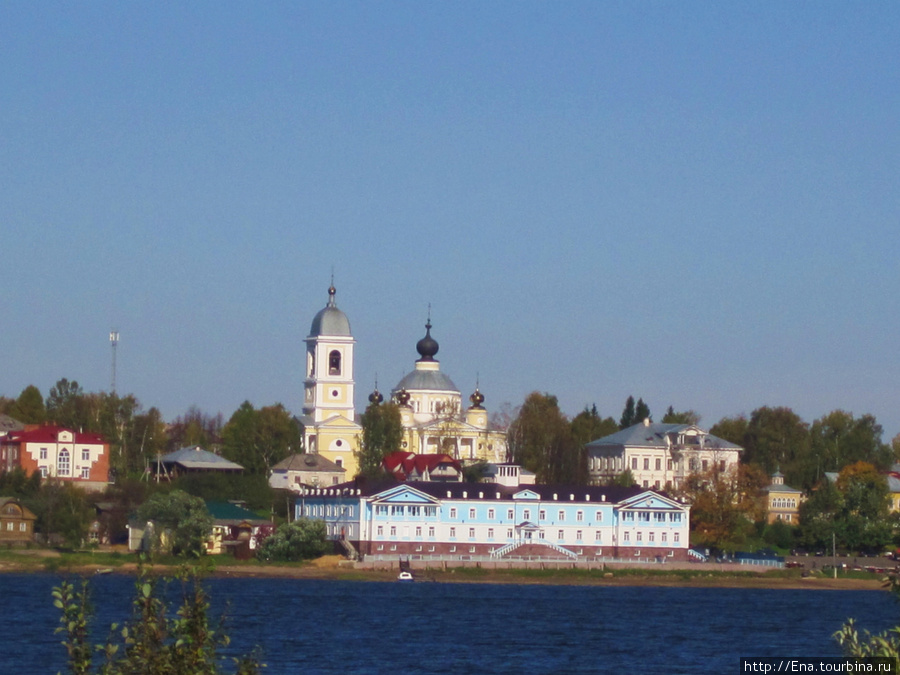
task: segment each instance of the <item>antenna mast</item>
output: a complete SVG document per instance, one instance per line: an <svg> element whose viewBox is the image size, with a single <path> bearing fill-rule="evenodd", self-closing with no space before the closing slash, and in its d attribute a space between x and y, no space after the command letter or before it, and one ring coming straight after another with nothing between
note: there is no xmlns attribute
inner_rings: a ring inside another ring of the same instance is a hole
<svg viewBox="0 0 900 675"><path fill-rule="evenodd" d="M113 329L109 334L109 339L111 346L112 353L111 368L111 391L114 396L116 393L116 349L119 338L119 332Z"/></svg>

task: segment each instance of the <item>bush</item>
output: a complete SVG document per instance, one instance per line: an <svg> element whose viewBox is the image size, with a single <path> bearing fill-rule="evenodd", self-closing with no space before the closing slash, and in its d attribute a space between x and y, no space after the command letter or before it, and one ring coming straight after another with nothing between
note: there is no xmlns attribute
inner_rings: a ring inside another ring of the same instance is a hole
<svg viewBox="0 0 900 675"><path fill-rule="evenodd" d="M218 675L225 672L217 648L227 645L231 639L219 628L211 626L208 615L209 601L204 588L194 573L183 571L179 574L182 585L182 602L173 617L165 601L159 598L159 580L152 578L142 566L137 577L133 617L120 629L118 624L111 625L106 644L93 646L88 641L90 617L89 588L87 581L83 581L79 589L67 581L53 589L54 605L63 612L56 632L65 634L64 645L68 653L68 671L73 675L88 675L94 672L104 675L129 675L137 672L146 675ZM235 659L233 672L237 675L259 675L261 666L256 655ZM103 664L94 671L93 652L103 653ZM112 636L121 636L121 642L114 641Z"/></svg>
<svg viewBox="0 0 900 675"><path fill-rule="evenodd" d="M301 518L292 522L281 525L272 535L265 539L257 550L258 558L268 561L296 561L315 558L324 554L327 550L326 529L323 521Z"/></svg>

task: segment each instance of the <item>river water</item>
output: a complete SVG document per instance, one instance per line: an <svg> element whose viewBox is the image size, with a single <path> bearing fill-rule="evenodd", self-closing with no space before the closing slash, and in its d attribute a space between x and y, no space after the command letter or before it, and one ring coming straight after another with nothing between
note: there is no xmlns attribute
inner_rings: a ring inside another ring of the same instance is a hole
<svg viewBox="0 0 900 675"><path fill-rule="evenodd" d="M229 653L240 654L261 646L267 673L382 673L399 674L540 673L739 673L739 657L780 656L840 656L832 635L848 617L856 617L862 627L876 632L900 623L900 607L887 592L419 583L390 583L236 578L207 580L217 615L225 611L233 640ZM50 593L61 577L49 575L0 575L0 634L6 644L0 653L0 672L14 674L56 673L65 669L65 652L53 630L60 624ZM109 624L127 618L133 591L132 577L109 575L92 579L98 641L105 637Z"/></svg>

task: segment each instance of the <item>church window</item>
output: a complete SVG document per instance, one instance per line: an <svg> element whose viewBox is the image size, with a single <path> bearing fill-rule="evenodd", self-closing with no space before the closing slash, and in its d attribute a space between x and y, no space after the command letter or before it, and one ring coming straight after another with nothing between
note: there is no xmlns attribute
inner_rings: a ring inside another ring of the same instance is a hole
<svg viewBox="0 0 900 675"><path fill-rule="evenodd" d="M334 350L329 353L329 375L341 375L341 354L339 350Z"/></svg>

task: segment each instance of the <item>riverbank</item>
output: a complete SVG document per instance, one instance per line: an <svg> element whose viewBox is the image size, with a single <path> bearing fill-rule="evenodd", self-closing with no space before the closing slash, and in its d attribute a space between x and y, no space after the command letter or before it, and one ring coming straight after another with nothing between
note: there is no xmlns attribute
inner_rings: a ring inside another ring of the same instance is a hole
<svg viewBox="0 0 900 675"><path fill-rule="evenodd" d="M416 580L422 582L620 586L797 589L824 590L882 590L884 586L881 575L851 574L841 573L836 580L829 574L815 573L804 576L797 570L738 571L705 565L678 569L656 569L620 567L597 569L562 568L558 569L486 569L478 567L416 570ZM201 559L197 564L204 574L215 577L290 579L311 579L388 582L397 580L396 569L360 569L337 556L326 556L315 561L290 564L261 564L255 561L240 562L226 557ZM57 573L87 576L98 574L135 574L138 566L133 556L128 555L77 553L68 554L45 550L23 550L0 552L0 573ZM179 561L165 560L154 563L153 571L160 574L171 574L178 570Z"/></svg>

